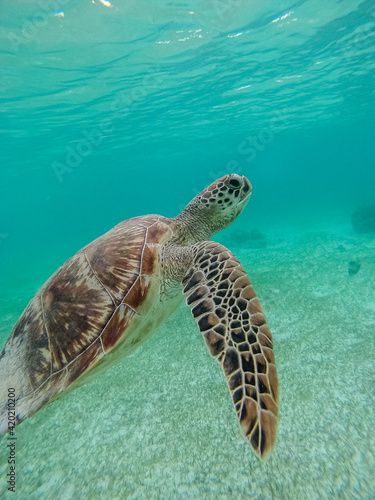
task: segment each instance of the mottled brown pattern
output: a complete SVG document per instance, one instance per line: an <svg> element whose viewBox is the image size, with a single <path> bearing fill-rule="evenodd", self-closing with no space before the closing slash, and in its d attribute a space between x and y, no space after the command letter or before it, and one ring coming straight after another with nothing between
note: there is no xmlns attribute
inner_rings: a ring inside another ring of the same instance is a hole
<svg viewBox="0 0 375 500"><path fill-rule="evenodd" d="M43 311L42 311L40 294L38 293L34 299L29 303L26 309L14 328L13 333L8 342L13 338L16 339L20 338L24 342L25 354L24 362L27 363L27 369L25 372L29 381L28 391L34 390L47 379L51 372L51 355L49 349L49 343L47 334L43 322ZM8 348L6 344L5 350Z"/></svg>
<svg viewBox="0 0 375 500"><path fill-rule="evenodd" d="M79 376L86 372L91 366L97 362L100 358L104 354L102 350L100 339L98 338L82 352L76 362L70 364L67 369L67 383L69 384L75 382Z"/></svg>
<svg viewBox="0 0 375 500"><path fill-rule="evenodd" d="M101 282L114 300L117 306L119 305L139 274L140 258L144 244L147 229L142 225L138 225L131 221L123 223L88 245L85 249L86 255L92 269Z"/></svg>
<svg viewBox="0 0 375 500"><path fill-rule="evenodd" d="M148 228L147 241L150 244L154 243L161 244L165 242L171 235L171 230L168 225L161 221L156 223L155 223ZM162 219L164 218L159 218Z"/></svg>
<svg viewBox="0 0 375 500"><path fill-rule="evenodd" d="M46 282L27 307L14 329L2 353L0 369L7 369L13 374L12 381L17 388L19 421L37 411L50 400L66 389L97 362L106 353L115 347L145 301L151 282L151 278L159 266L159 246L146 242L149 227L154 225L161 231L168 227L163 223L158 224L159 216L148 216L123 222L73 256ZM0 411L4 411L4 397L1 391ZM6 424L2 413L0 419L0 430ZM138 343L143 339L141 335L129 342ZM125 299L130 306L121 303Z"/></svg>
<svg viewBox="0 0 375 500"><path fill-rule="evenodd" d="M278 406L278 385L274 354L272 350L272 338L259 302L243 268L234 255L223 246L213 242L205 242L196 245L194 265L189 271L183 281L186 302L190 307L212 355L217 358L225 373L242 430L255 450L262 458L272 451L276 437Z"/></svg>
<svg viewBox="0 0 375 500"><path fill-rule="evenodd" d="M46 283L42 295L42 300L44 305L45 327L49 336L52 359L52 373L61 369L73 360L98 338L104 326L111 316L115 308L113 302L96 277L84 256L84 252L80 251L73 257Z"/></svg>
<svg viewBox="0 0 375 500"><path fill-rule="evenodd" d="M116 310L112 317L110 322L106 326L103 331L100 338L105 352L107 352L112 349L121 337L128 326L131 322L135 314L135 311L131 309L125 304L121 304Z"/></svg>
<svg viewBox="0 0 375 500"><path fill-rule="evenodd" d="M159 246L147 244L145 244L142 255L142 259L141 274L144 275L152 275L154 272L159 262Z"/></svg>
<svg viewBox="0 0 375 500"><path fill-rule="evenodd" d="M138 311L146 300L147 294L151 285L151 278L148 276L139 276L125 297L123 303L129 306L134 310Z"/></svg>

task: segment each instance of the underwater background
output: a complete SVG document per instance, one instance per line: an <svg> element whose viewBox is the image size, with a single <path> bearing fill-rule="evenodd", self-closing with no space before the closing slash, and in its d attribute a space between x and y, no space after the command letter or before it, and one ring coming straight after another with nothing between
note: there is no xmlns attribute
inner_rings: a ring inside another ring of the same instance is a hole
<svg viewBox="0 0 375 500"><path fill-rule="evenodd" d="M261 462L241 435L224 374L210 355L187 306L183 305L145 344L95 380L47 406L17 428L16 493L7 491L6 437L0 440L0 499L156 499L191 498L316 499L370 499L375 497L374 335L375 331L375 222L375 178L374 145L375 5L373 1L345 0L253 1L81 0L1 1L0 6L0 257L0 337L1 349L22 311L44 281L71 255L124 219L152 212L173 217L200 191L223 174L235 172L248 177L254 188L248 207L229 228L213 238L234 251L248 273L261 302L273 334L280 388L279 428L275 449L268 462ZM352 214L361 207L359 226L352 223Z"/></svg>

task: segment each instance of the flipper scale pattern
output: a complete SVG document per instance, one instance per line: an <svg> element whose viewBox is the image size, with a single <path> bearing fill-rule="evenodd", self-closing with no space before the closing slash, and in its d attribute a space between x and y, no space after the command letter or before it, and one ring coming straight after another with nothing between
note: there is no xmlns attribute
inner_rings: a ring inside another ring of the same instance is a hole
<svg viewBox="0 0 375 500"><path fill-rule="evenodd" d="M244 269L232 252L225 247L215 242L203 242L194 246L194 264L183 280L186 302L190 307L193 315L204 337L212 356L218 360L225 374L242 430L257 454L263 458L272 451L276 439L278 404L278 383L272 336L256 294Z"/></svg>

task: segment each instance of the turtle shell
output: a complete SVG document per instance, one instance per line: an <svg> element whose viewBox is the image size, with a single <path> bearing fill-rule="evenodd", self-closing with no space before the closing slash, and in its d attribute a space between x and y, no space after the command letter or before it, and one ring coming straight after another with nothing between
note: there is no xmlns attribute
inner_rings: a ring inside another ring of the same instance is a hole
<svg viewBox="0 0 375 500"><path fill-rule="evenodd" d="M145 316L150 305L149 296L152 283L158 282L153 294L158 296L160 281L152 279L160 273L160 246L171 237L172 232L166 218L154 215L130 219L123 222L79 251L51 276L31 301L17 323L3 350L0 360L0 377L9 379L11 373L11 385L15 387L20 411L18 421L34 413L54 396L64 390L100 360L107 353L116 347L136 317Z"/></svg>

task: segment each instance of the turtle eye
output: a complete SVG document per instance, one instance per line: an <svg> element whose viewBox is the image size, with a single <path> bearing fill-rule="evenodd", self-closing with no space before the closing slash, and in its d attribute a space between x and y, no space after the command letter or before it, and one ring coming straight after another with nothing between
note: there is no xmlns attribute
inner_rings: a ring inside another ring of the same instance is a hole
<svg viewBox="0 0 375 500"><path fill-rule="evenodd" d="M240 180L235 179L231 179L228 181L228 185L232 187L233 188L239 188L241 184L239 181Z"/></svg>

